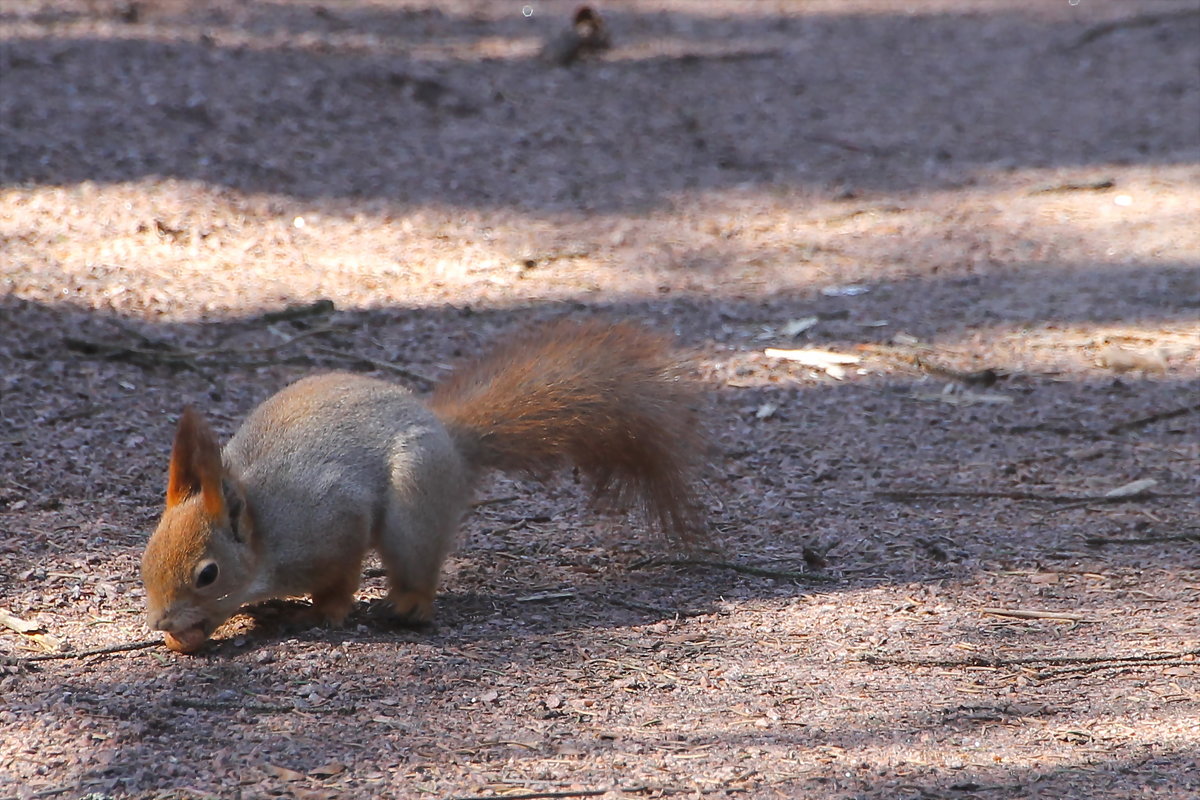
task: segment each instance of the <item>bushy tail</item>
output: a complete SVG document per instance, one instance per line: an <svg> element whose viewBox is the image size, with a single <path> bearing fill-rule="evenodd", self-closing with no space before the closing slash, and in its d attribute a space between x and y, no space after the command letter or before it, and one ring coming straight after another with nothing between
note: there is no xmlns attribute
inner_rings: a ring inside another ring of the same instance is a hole
<svg viewBox="0 0 1200 800"><path fill-rule="evenodd" d="M684 376L686 364L673 354L666 339L633 325L561 320L526 331L481 359L457 370L434 391L430 404L473 466L528 473L540 478L559 466L574 465L590 480L596 495L638 505L663 532L692 541L701 533L701 520L693 493L693 476L706 441L698 418L699 387Z"/></svg>

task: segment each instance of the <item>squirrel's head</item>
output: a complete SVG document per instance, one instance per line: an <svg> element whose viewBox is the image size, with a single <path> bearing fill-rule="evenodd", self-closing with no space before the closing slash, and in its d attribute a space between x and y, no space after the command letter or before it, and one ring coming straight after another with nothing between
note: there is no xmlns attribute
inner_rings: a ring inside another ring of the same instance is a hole
<svg viewBox="0 0 1200 800"><path fill-rule="evenodd" d="M240 608L253 577L255 558L252 523L240 485L222 467L220 450L215 435L198 413L188 407L181 416L172 451L165 510L142 556L142 576L147 598L148 626L163 633L168 648L189 654L200 648L216 628Z"/></svg>

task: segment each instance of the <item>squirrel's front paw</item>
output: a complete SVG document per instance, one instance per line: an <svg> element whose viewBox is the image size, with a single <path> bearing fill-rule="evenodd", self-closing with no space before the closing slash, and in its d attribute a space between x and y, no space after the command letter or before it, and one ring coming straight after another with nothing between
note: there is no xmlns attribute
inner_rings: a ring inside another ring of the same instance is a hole
<svg viewBox="0 0 1200 800"><path fill-rule="evenodd" d="M317 621L324 626L333 627L341 627L356 603L354 595L358 585L357 576L333 582L312 594L313 611Z"/></svg>
<svg viewBox="0 0 1200 800"><path fill-rule="evenodd" d="M422 624L429 623L433 616L433 594L413 590L397 591L393 590L389 595L395 615L408 623Z"/></svg>
<svg viewBox="0 0 1200 800"><path fill-rule="evenodd" d="M327 599L322 601L314 598L312 610L312 620L322 626L333 628L342 627L354 604L354 599L351 597L346 599L331 600Z"/></svg>

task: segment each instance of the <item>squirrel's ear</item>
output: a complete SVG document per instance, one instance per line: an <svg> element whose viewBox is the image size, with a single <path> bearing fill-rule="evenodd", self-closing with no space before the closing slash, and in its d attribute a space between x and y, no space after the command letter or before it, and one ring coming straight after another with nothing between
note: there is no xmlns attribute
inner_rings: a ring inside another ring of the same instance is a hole
<svg viewBox="0 0 1200 800"><path fill-rule="evenodd" d="M238 482L227 475L222 481L224 505L229 518L230 530L235 541L245 543L250 530L244 515L246 504L244 492Z"/></svg>
<svg viewBox="0 0 1200 800"><path fill-rule="evenodd" d="M220 449L215 434L201 416L192 407L186 407L179 421L171 456L166 502L168 509L196 493L202 496L205 510L212 516L219 515L224 508Z"/></svg>

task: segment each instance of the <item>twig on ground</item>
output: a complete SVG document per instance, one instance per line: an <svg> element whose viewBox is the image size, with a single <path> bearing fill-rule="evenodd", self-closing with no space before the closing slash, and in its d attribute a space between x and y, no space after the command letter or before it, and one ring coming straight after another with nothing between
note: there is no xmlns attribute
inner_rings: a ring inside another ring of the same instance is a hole
<svg viewBox="0 0 1200 800"><path fill-rule="evenodd" d="M144 365L161 364L179 366L195 369L196 366L185 352L174 349L157 349L131 346L115 342L67 336L62 339L67 348L84 354L112 360L124 360Z"/></svg>
<svg viewBox="0 0 1200 800"><path fill-rule="evenodd" d="M1116 187L1114 179L1105 179L1103 180L1086 183L1068 183L1045 187L1031 191L1031 195L1072 192L1079 191L1102 191Z"/></svg>
<svg viewBox="0 0 1200 800"><path fill-rule="evenodd" d="M410 381L419 385L424 389L430 388L436 384L435 380L411 369L356 353L351 353L321 345L314 345L311 349L317 352L335 357L368 365L376 369L392 372Z"/></svg>
<svg viewBox="0 0 1200 800"><path fill-rule="evenodd" d="M1148 490L1126 495L1052 495L1021 491L944 490L900 489L875 491L876 496L899 501L943 498L1010 499L1062 503L1088 504L1093 503L1118 503L1152 498L1191 497L1188 493L1159 493Z"/></svg>
<svg viewBox="0 0 1200 800"><path fill-rule="evenodd" d="M52 797L72 791L77 791L80 787L76 784L66 786L46 789L38 791L28 795L0 797L0 800L30 800Z"/></svg>
<svg viewBox="0 0 1200 800"><path fill-rule="evenodd" d="M332 706L328 707L312 706L305 707L288 704L275 704L250 703L239 700L229 701L209 700L198 698L175 697L170 700L171 705L179 707L218 711L225 710L242 710L258 713L313 713L351 715L357 711L356 706Z"/></svg>
<svg viewBox="0 0 1200 800"><path fill-rule="evenodd" d="M910 365L921 371L934 377L952 381L974 388L989 388L999 380L1011 377L1011 373L1004 369L989 367L977 370L965 371L954 369L931 361L925 356L911 348L870 344L864 344L856 348L905 364Z"/></svg>
<svg viewBox="0 0 1200 800"><path fill-rule="evenodd" d="M1066 424L1054 422L1040 422L1034 424L1009 426L1001 431L1008 435L1021 435L1029 433L1045 432L1068 437L1082 437L1095 440L1105 440L1105 434L1082 427L1073 427Z"/></svg>
<svg viewBox="0 0 1200 800"><path fill-rule="evenodd" d="M180 351L187 355L194 358L223 355L265 354L275 352L303 339L311 337L340 332L342 328L331 326L326 326L312 329L284 337L281 341L274 344L250 347L230 346L225 346L189 351Z"/></svg>
<svg viewBox="0 0 1200 800"><path fill-rule="evenodd" d="M1048 611L1024 609L981 608L980 613L992 615L1031 620L1041 619L1054 620L1063 620L1081 622L1092 622L1097 621L1086 616L1069 612Z"/></svg>
<svg viewBox="0 0 1200 800"><path fill-rule="evenodd" d="M517 495L509 495L505 496L485 499L472 503L472 508L478 508L493 505L507 503L521 498Z"/></svg>
<svg viewBox="0 0 1200 800"><path fill-rule="evenodd" d="M843 139L839 137L819 134L809 134L802 138L815 143L829 145L849 152L860 153L865 153L871 155L881 155L880 149L871 145L865 145L859 144Z"/></svg>
<svg viewBox="0 0 1200 800"><path fill-rule="evenodd" d="M785 51L781 49L744 49L715 52L689 52L678 55L670 55L654 59L654 61L675 61L685 63L714 62L737 62L750 60L769 59L781 56Z"/></svg>
<svg viewBox="0 0 1200 800"><path fill-rule="evenodd" d="M1044 665L1051 666L1101 664L1118 665L1122 663L1155 665L1182 661L1187 664L1198 663L1183 659L1200 656L1200 648L1185 651L1124 656L1115 655L1083 656L1021 657L1008 659L977 656L961 659L918 659L880 656L868 654L861 657L866 663L894 666L963 667L1010 667Z"/></svg>
<svg viewBox="0 0 1200 800"><path fill-rule="evenodd" d="M704 559L669 559L663 560L653 559L646 562L640 562L637 566L645 567L656 566L696 566L730 570L736 572L752 576L820 583L835 582L837 578L826 574L780 570L732 562Z"/></svg>
<svg viewBox="0 0 1200 800"><path fill-rule="evenodd" d="M1185 660L1171 661L1166 661L1121 663L1102 663L1052 670L1043 670L1038 672L1036 677L1041 680L1045 680L1063 677L1072 677L1109 670L1129 669L1151 667L1175 667L1179 666L1192 667L1200 667L1200 662L1192 660Z"/></svg>
<svg viewBox="0 0 1200 800"><path fill-rule="evenodd" d="M156 639L73 652L41 654L23 657L0 655L0 664L19 665L27 663L53 660L76 659L144 649L162 644L161 639Z"/></svg>
<svg viewBox="0 0 1200 800"><path fill-rule="evenodd" d="M113 360L125 360L140 364L165 364L198 369L197 362L202 359L228 355L243 356L274 353L306 338L337 332L339 327L320 327L292 335L282 335L282 340L274 344L251 347L239 347L223 346L187 350L171 347L167 349L138 347L116 342L86 339L68 336L62 339L68 348L85 354ZM322 345L314 345L311 349L316 352L346 360L366 364L373 368L394 373L426 389L437 383L434 379L407 368L361 354L353 353Z"/></svg>
<svg viewBox="0 0 1200 800"><path fill-rule="evenodd" d="M1141 14L1098 24L1089 28L1072 43L1065 48L1069 51L1075 50L1120 30L1154 26L1165 23L1200 15L1200 8L1188 8L1176 11Z"/></svg>
<svg viewBox="0 0 1200 800"><path fill-rule="evenodd" d="M334 302L326 297L310 303L290 305L281 310L262 313L256 320L269 324L278 322L331 313L336 310Z"/></svg>
<svg viewBox="0 0 1200 800"><path fill-rule="evenodd" d="M105 410L101 405L87 403L81 407L69 411L65 411L47 419L43 424L47 426L52 426L87 417Z"/></svg>
<svg viewBox="0 0 1200 800"><path fill-rule="evenodd" d="M1109 545L1137 545L1170 542L1200 542L1200 533L1190 534L1162 535L1138 537L1103 537L1097 536L1085 538L1085 542L1088 546L1097 547Z"/></svg>
<svg viewBox="0 0 1200 800"><path fill-rule="evenodd" d="M604 601L614 605L632 610L640 611L660 616L680 619L704 616L707 612L703 611L671 609L610 596L602 598Z"/></svg>
<svg viewBox="0 0 1200 800"><path fill-rule="evenodd" d="M1108 434L1113 435L1149 425L1159 421L1186 415L1192 413L1200 412L1200 403L1155 413L1114 425L1107 430Z"/></svg>
<svg viewBox="0 0 1200 800"><path fill-rule="evenodd" d="M572 590L565 590L563 591L554 591L542 592L515 598L515 602L522 603L539 602L543 602L576 597L577 593Z"/></svg>
<svg viewBox="0 0 1200 800"><path fill-rule="evenodd" d="M136 347L117 342L85 339L69 336L62 339L68 348L88 355L117 360L128 360L138 363L153 362L184 365L195 368L194 360L223 355L240 355L272 353L305 338L335 332L338 328L322 327L292 335L280 342L270 345L251 347L234 347L224 346L186 350L173 347L167 349Z"/></svg>
<svg viewBox="0 0 1200 800"><path fill-rule="evenodd" d="M586 790L579 790L532 792L517 794L503 794L481 795L457 796L450 799L452 800L551 800L555 798L592 797L609 793L610 789L590 789Z"/></svg>
<svg viewBox="0 0 1200 800"><path fill-rule="evenodd" d="M944 498L1005 499L1020 500L1038 500L1050 502L1073 502L1080 498L1072 496L1046 495L1031 492L1019 491L946 490L894 489L876 491L875 495L894 500L914 500Z"/></svg>

